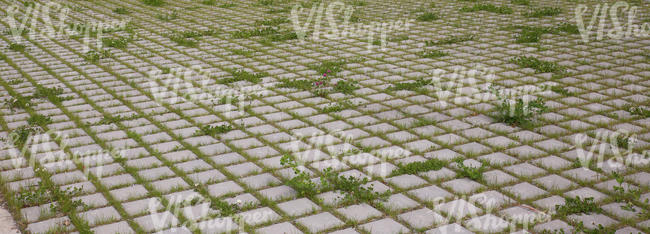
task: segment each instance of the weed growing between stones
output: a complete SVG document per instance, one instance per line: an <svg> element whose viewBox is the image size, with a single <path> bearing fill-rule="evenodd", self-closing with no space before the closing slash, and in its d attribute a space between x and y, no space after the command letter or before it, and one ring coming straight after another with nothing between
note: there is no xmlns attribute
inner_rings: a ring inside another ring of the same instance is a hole
<svg viewBox="0 0 650 234"><path fill-rule="evenodd" d="M420 89L427 85L431 85L433 83L432 80L423 78L419 78L414 82L403 82L397 83L387 89L396 91L399 90L404 90L415 91Z"/></svg>
<svg viewBox="0 0 650 234"><path fill-rule="evenodd" d="M34 114L27 119L28 124L32 126L44 126L52 123L52 121L51 117L42 115L43 114Z"/></svg>
<svg viewBox="0 0 650 234"><path fill-rule="evenodd" d="M18 96L16 97L12 97L6 100L5 99L4 105L10 108L10 110L14 111L16 109L25 109L28 107L32 106L33 104L31 101L31 97L28 97Z"/></svg>
<svg viewBox="0 0 650 234"><path fill-rule="evenodd" d="M329 105L321 109L322 114L323 113L326 113L339 112L349 108L352 108L354 105L348 100L343 100L345 101L340 101Z"/></svg>
<svg viewBox="0 0 650 234"><path fill-rule="evenodd" d="M650 109L645 108L640 106L635 107L629 104L627 104L622 107L633 115L637 115L645 118L649 118L650 116Z"/></svg>
<svg viewBox="0 0 650 234"><path fill-rule="evenodd" d="M127 14L131 14L130 13L126 8L121 7L113 9L113 13L119 14L123 14L123 15Z"/></svg>
<svg viewBox="0 0 650 234"><path fill-rule="evenodd" d="M567 89L561 86L555 85L550 87L550 90L556 93L566 96L575 96L575 93L571 92Z"/></svg>
<svg viewBox="0 0 650 234"><path fill-rule="evenodd" d="M156 18L163 21L169 21L177 19L179 17L177 11L174 10L174 11L168 13L160 14L156 14Z"/></svg>
<svg viewBox="0 0 650 234"><path fill-rule="evenodd" d="M235 70L229 70L229 71L233 77L231 78L226 78L218 80L218 83L223 84L228 84L241 81L247 81L256 84L262 81L262 77L264 77L268 76L268 73L264 72L258 73L251 73L245 70L239 69Z"/></svg>
<svg viewBox="0 0 650 234"><path fill-rule="evenodd" d="M12 43L8 45L8 48L11 50L19 52L24 52L24 51L26 47L27 46L20 44L16 43Z"/></svg>
<svg viewBox="0 0 650 234"><path fill-rule="evenodd" d="M618 184L613 186L615 194L614 198L616 202L622 202L626 204L621 206L621 210L622 209L627 211L636 212L633 201L639 201L641 194L641 190L632 188L629 184L626 189L623 184L624 182L624 177L616 172L613 172L612 176L613 176ZM644 201L647 203L649 200Z"/></svg>
<svg viewBox="0 0 650 234"><path fill-rule="evenodd" d="M163 0L142 0L143 4L151 6L153 6L157 7L165 5L166 2Z"/></svg>
<svg viewBox="0 0 650 234"><path fill-rule="evenodd" d="M509 7L505 6L498 6L491 4L476 4L471 7L464 7L459 10L462 12L471 12L484 11L501 14L512 14L513 10Z"/></svg>
<svg viewBox="0 0 650 234"><path fill-rule="evenodd" d="M373 203L379 199L385 199L391 193L388 191L381 193L375 191L372 185L366 186L370 179L366 178L360 179L353 176L345 176L341 175L337 172L332 171L331 167L324 169L323 174L320 178L320 183L314 182L307 173L298 168L298 164L292 156L288 155L284 155L281 159L281 165L291 167L294 172L295 176L286 183L295 190L302 196L312 198L319 193L329 191L336 191L344 196L342 200L342 204Z"/></svg>
<svg viewBox="0 0 650 234"><path fill-rule="evenodd" d="M451 44L474 40L476 36L472 35L462 35L460 36L452 36L441 40L435 41L433 41L429 40L425 42L426 46L444 45Z"/></svg>
<svg viewBox="0 0 650 234"><path fill-rule="evenodd" d="M57 87L49 88L41 85L37 85L36 89L32 97L35 98L39 98L46 99L55 104L58 104L64 101L67 101L72 99L74 97L70 96L66 96L62 97L59 95L63 94L63 88L59 87Z"/></svg>
<svg viewBox="0 0 650 234"><path fill-rule="evenodd" d="M417 174L423 172L434 170L439 170L448 164L444 162L434 158L435 159L429 159L425 161L419 162L413 162L406 164L398 164L398 169L392 171L390 176L395 176L405 174Z"/></svg>
<svg viewBox="0 0 650 234"><path fill-rule="evenodd" d="M423 14L419 15L416 19L419 21L427 22L439 19L440 18L437 14L430 12L426 12Z"/></svg>
<svg viewBox="0 0 650 234"><path fill-rule="evenodd" d="M24 147L28 142L32 136L43 131L40 127L30 126L21 126L14 130L10 133L9 138L10 143L17 147L19 149L24 149Z"/></svg>
<svg viewBox="0 0 650 234"><path fill-rule="evenodd" d="M568 215L574 214L587 213L585 214L592 213L600 213L604 210L594 202L594 198L592 197L582 199L576 196L576 198L571 198L569 197L565 198L565 204L561 205L555 205L556 212L556 216L560 217L564 217Z"/></svg>
<svg viewBox="0 0 650 234"><path fill-rule="evenodd" d="M417 55L423 58L437 58L449 55L445 52L437 50L426 50L424 51L418 52Z"/></svg>
<svg viewBox="0 0 650 234"><path fill-rule="evenodd" d="M517 56L519 57L511 58L510 62L518 65L521 67L534 69L537 73L547 73L551 72L553 73L560 72L564 72L565 68L561 66L556 63L552 62L543 61L531 56Z"/></svg>
<svg viewBox="0 0 650 234"><path fill-rule="evenodd" d="M226 133L234 129L231 125L223 124L221 125L213 126L207 125L200 128L202 129L198 130L197 130L195 134L200 135L204 134L207 135L215 137L219 135L220 134Z"/></svg>
<svg viewBox="0 0 650 234"><path fill-rule="evenodd" d="M519 5L530 5L530 1L528 0L512 0L510 1L512 4Z"/></svg>
<svg viewBox="0 0 650 234"><path fill-rule="evenodd" d="M118 37L114 38L102 38L102 45L109 47L118 48L126 48L128 44L132 39L131 38L121 37Z"/></svg>
<svg viewBox="0 0 650 234"><path fill-rule="evenodd" d="M106 58L110 58L111 56L110 52L107 50L103 50L100 52L98 52L94 50L90 50L83 56L86 60L87 61L91 63L96 63L100 61L101 59Z"/></svg>
<svg viewBox="0 0 650 234"><path fill-rule="evenodd" d="M482 181L483 179L483 174L487 168L487 164L485 162L481 162L481 165L477 167L465 166L462 158L456 158L454 161L457 165L461 171L460 170L459 176L462 177L466 177L472 180L477 181Z"/></svg>
<svg viewBox="0 0 650 234"><path fill-rule="evenodd" d="M560 8L556 7L545 7L541 8L534 9L531 11L527 12L523 14L525 17L536 18L534 17L552 16L559 15L562 11Z"/></svg>

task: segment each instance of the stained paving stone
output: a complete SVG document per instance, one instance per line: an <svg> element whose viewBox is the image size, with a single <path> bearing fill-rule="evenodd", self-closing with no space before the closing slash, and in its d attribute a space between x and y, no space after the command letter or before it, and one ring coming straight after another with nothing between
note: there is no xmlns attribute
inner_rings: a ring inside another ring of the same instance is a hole
<svg viewBox="0 0 650 234"><path fill-rule="evenodd" d="M408 230L406 227L390 218L387 218L375 221L361 225L360 228L368 232L373 234L390 233L394 233L407 232Z"/></svg>
<svg viewBox="0 0 650 234"><path fill-rule="evenodd" d="M382 216L382 212L381 212L369 205L365 203L358 205L354 205L337 209L336 211L341 214L347 219L355 222L359 222L370 219L376 217Z"/></svg>
<svg viewBox="0 0 650 234"><path fill-rule="evenodd" d="M304 217L296 220L296 222L304 226L311 232L319 232L337 227L344 225L344 223L329 212L326 212Z"/></svg>
<svg viewBox="0 0 650 234"><path fill-rule="evenodd" d="M266 227L257 229L255 233L266 234L274 234L278 233L289 234L300 234L304 233L302 232L289 222L284 222L282 223L274 224Z"/></svg>
<svg viewBox="0 0 650 234"><path fill-rule="evenodd" d="M444 217L427 208L420 209L401 214L397 217L405 222L409 224L411 228L420 229L433 226L435 224L441 223L445 221Z"/></svg>
<svg viewBox="0 0 650 234"><path fill-rule="evenodd" d="M320 208L314 203L310 200L306 198L301 198L299 199L293 200L278 204L278 207L285 213L291 216L299 216L316 211L320 210Z"/></svg>
<svg viewBox="0 0 650 234"><path fill-rule="evenodd" d="M505 187L504 189L518 197L518 198L526 200L538 197L547 194L547 192L529 183L525 182L523 183L518 184L511 186Z"/></svg>

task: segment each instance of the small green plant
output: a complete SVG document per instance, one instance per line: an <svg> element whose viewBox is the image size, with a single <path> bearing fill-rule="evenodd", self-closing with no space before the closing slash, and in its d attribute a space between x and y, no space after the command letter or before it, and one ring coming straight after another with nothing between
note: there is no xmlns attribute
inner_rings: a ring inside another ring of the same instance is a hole
<svg viewBox="0 0 650 234"><path fill-rule="evenodd" d="M118 123L122 121L134 120L142 117L141 115L137 114L133 114L129 116L115 115L117 116L105 116L96 124L105 124Z"/></svg>
<svg viewBox="0 0 650 234"><path fill-rule="evenodd" d="M289 186L295 190L302 196L310 198L319 193L326 191L337 191L344 196L341 203L345 204L362 203L364 202L371 203L378 199L385 199L390 193L390 191L381 193L374 191L373 185L367 186L363 186L369 182L368 178L361 179L351 176L347 177L333 171L331 167L329 167L323 170L323 174L320 178L320 183L316 183L310 178L309 174L299 169L298 164L292 156L288 155L284 155L281 159L281 165L290 167L293 169L295 176L286 183Z"/></svg>
<svg viewBox="0 0 650 234"><path fill-rule="evenodd" d="M157 6L162 6L166 3L165 2L164 0L142 0L142 2L146 5L159 7Z"/></svg>
<svg viewBox="0 0 650 234"><path fill-rule="evenodd" d="M634 115L642 116L642 117L646 118L650 117L650 109L642 107L641 106L635 107L629 104L627 104L622 107L629 112Z"/></svg>
<svg viewBox="0 0 650 234"><path fill-rule="evenodd" d="M520 97L515 100L503 99L499 99L499 102L496 107L498 116L497 117L498 120L505 123L515 125L526 126L537 115L545 112L548 110L543 99L539 98L531 101L523 100L525 99Z"/></svg>
<svg viewBox="0 0 650 234"><path fill-rule="evenodd" d="M24 52L24 51L26 47L26 46L21 44L15 43L10 43L8 47L11 50L19 52Z"/></svg>
<svg viewBox="0 0 650 234"><path fill-rule="evenodd" d="M261 5L265 6L269 6L274 4L274 0L258 0L258 4Z"/></svg>
<svg viewBox="0 0 650 234"><path fill-rule="evenodd" d="M254 52L254 51L242 49L235 49L231 50L231 52L236 55L239 55L247 57L251 56Z"/></svg>
<svg viewBox="0 0 650 234"><path fill-rule="evenodd" d="M392 90L406 90L415 91L427 85L428 85L432 84L432 80L423 78L419 78L414 82L403 82L397 83L387 89Z"/></svg>
<svg viewBox="0 0 650 234"><path fill-rule="evenodd" d="M528 0L511 0L511 3L517 5L530 5L530 1Z"/></svg>
<svg viewBox="0 0 650 234"><path fill-rule="evenodd" d="M344 94L352 94L355 90L359 89L359 87L355 81L347 81L341 80L336 83L333 90Z"/></svg>
<svg viewBox="0 0 650 234"><path fill-rule="evenodd" d="M425 51L418 52L417 55L423 58L436 58L446 56L449 54L445 52L437 50L423 50Z"/></svg>
<svg viewBox="0 0 650 234"><path fill-rule="evenodd" d="M348 100L343 100L345 101L340 101L333 104L331 104L321 109L321 112L325 113L338 112L345 110L345 109L353 107L353 104Z"/></svg>
<svg viewBox="0 0 650 234"><path fill-rule="evenodd" d="M116 37L118 38L102 38L102 44L108 47L119 48L126 48L130 39L131 38L120 37Z"/></svg>
<svg viewBox="0 0 650 234"><path fill-rule="evenodd" d="M435 158L433 159L429 159L425 161L419 162L413 162L406 164L398 164L398 169L392 171L390 176L395 176L405 174L415 174L428 171L435 170L439 170L446 165L446 163Z"/></svg>
<svg viewBox="0 0 650 234"><path fill-rule="evenodd" d="M234 129L231 125L223 124L222 125L212 126L208 125L204 126L199 130L197 130L196 134L203 134L215 137L219 135L220 134L226 133Z"/></svg>
<svg viewBox="0 0 650 234"><path fill-rule="evenodd" d="M238 39L243 39L253 37L262 36L266 36L279 33L278 32L278 30L272 27L265 27L261 28L248 30L243 30L237 31L232 33L232 37Z"/></svg>
<svg viewBox="0 0 650 234"><path fill-rule="evenodd" d="M427 22L439 19L439 16L437 14L430 12L426 12L423 14L419 15L416 19L419 21Z"/></svg>
<svg viewBox="0 0 650 234"><path fill-rule="evenodd" d="M430 41L430 40L425 42L427 47L428 46L442 45L449 44L453 44L461 42L470 41L475 39L475 36L473 35L464 35L460 36L452 36L441 40L435 41Z"/></svg>
<svg viewBox="0 0 650 234"><path fill-rule="evenodd" d="M84 55L83 56L88 62L92 63L96 63L100 61L102 59L111 57L111 55L109 51L107 50L103 50L100 52L98 52L94 50L90 50Z"/></svg>
<svg viewBox="0 0 650 234"><path fill-rule="evenodd" d="M258 83L262 81L262 78L268 76L268 73L264 72L258 73L251 73L245 70L239 69L235 69L237 70L229 70L229 71L233 77L231 78L226 78L219 80L218 79L218 83L223 84L228 84L241 81L246 81L257 84Z"/></svg>
<svg viewBox="0 0 650 234"><path fill-rule="evenodd" d="M464 177L466 177L472 180L478 181L482 181L483 179L483 173L487 168L486 162L485 164L483 161L479 167L473 167L465 166L462 158L456 158L454 161L457 165L461 171L460 170L459 176Z"/></svg>
<svg viewBox="0 0 650 234"><path fill-rule="evenodd" d="M58 186L40 181L37 185L29 187L19 192L16 198L16 202L21 207L25 208L50 203L50 212L57 212L68 213L75 210L80 207L86 207L82 200L72 200L71 198L78 196L82 193L82 188L78 187L71 187L64 189L62 189Z"/></svg>
<svg viewBox="0 0 650 234"><path fill-rule="evenodd" d="M33 105L31 101L31 97L27 97L19 96L17 97L12 97L7 100L5 100L5 105L9 107L12 111L16 109L25 109Z"/></svg>
<svg viewBox="0 0 650 234"><path fill-rule="evenodd" d="M362 0L352 0L350 3L351 5L356 6L364 6L368 3L366 1Z"/></svg>
<svg viewBox="0 0 650 234"><path fill-rule="evenodd" d="M34 114L36 115L32 115L27 121L29 125L34 126L44 126L48 124L52 123L52 121L51 117L42 115L40 114Z"/></svg>
<svg viewBox="0 0 650 234"><path fill-rule="evenodd" d="M190 37L185 37L184 35L176 33L173 33L168 36L171 41L175 42L180 46L191 47L195 47L197 46L199 42L196 38Z"/></svg>
<svg viewBox="0 0 650 234"><path fill-rule="evenodd" d="M319 193L320 193L320 189L316 183L312 181L308 173L298 168L298 165L294 158L289 155L284 155L281 159L281 166L287 166L291 167L295 175L295 176L285 183L296 191L297 191L300 196L304 197L308 197L310 198Z"/></svg>
<svg viewBox="0 0 650 234"><path fill-rule="evenodd" d="M9 134L8 139L9 139L11 144L15 146L19 149L24 149L25 144L26 145L33 135L34 135L43 131L40 127L21 126L14 130Z"/></svg>
<svg viewBox="0 0 650 234"><path fill-rule="evenodd" d="M113 9L113 13L120 14L128 14L130 13L126 8L120 7L118 8Z"/></svg>
<svg viewBox="0 0 650 234"><path fill-rule="evenodd" d="M613 186L615 194L614 198L616 202L623 202L626 204L621 206L621 208L628 211L634 212L636 211L634 207L633 202L639 200L641 195L641 190L632 188L628 185L627 190L624 186L624 177L616 172L613 172L612 175L615 179L618 184Z"/></svg>
<svg viewBox="0 0 650 234"><path fill-rule="evenodd" d="M72 100L72 96L60 97L60 95L64 93L63 88L59 87L56 87L50 88L40 85L38 85L33 95L32 96L33 98L37 98L46 99L55 104L58 104L64 101Z"/></svg>
<svg viewBox="0 0 650 234"><path fill-rule="evenodd" d="M569 197L565 198L565 204L561 205L556 205L555 210L556 208L556 215L559 217L564 217L568 215L574 214L587 213L585 214L592 213L600 213L604 210L594 202L594 198L592 197L582 199L577 196L574 198Z"/></svg>
<svg viewBox="0 0 650 234"><path fill-rule="evenodd" d="M530 68L534 69L538 73L547 73L551 72L553 73L558 72L562 72L566 69L556 63L552 62L543 61L531 56L520 56L511 59L510 62L518 65L525 68Z"/></svg>
<svg viewBox="0 0 650 234"><path fill-rule="evenodd" d="M352 59L343 59L324 61L318 64L307 66L311 69L316 71L320 74L327 74L327 76L336 76L336 74L342 70L343 66L350 63L360 62L363 60L358 58L354 58Z"/></svg>
<svg viewBox="0 0 650 234"><path fill-rule="evenodd" d="M13 79L9 81L8 84L13 85L15 85L23 83L25 81L22 79Z"/></svg>
<svg viewBox="0 0 650 234"><path fill-rule="evenodd" d="M577 26L573 24L566 23L562 23L555 26L546 27L526 26L512 26L507 28L518 29L522 31L515 37L517 43L532 43L539 42L541 35L550 33L553 34L565 33L572 34L578 34L579 30Z"/></svg>
<svg viewBox="0 0 650 234"><path fill-rule="evenodd" d="M168 13L162 14L157 14L156 17L157 18L160 20L165 21L169 21L174 20L178 18L178 14L175 10L173 11Z"/></svg>
<svg viewBox="0 0 650 234"><path fill-rule="evenodd" d="M575 93L571 92L567 89L561 86L555 85L550 87L551 91L552 91L559 94L566 96L575 96Z"/></svg>
<svg viewBox="0 0 650 234"><path fill-rule="evenodd" d="M210 6L213 6L217 4L217 1L215 0L202 0L201 3L202 4Z"/></svg>
<svg viewBox="0 0 650 234"><path fill-rule="evenodd" d="M617 135L616 138L616 142L618 147L620 148L627 149L629 146L630 142L632 142L632 141L629 137L622 135Z"/></svg>
<svg viewBox="0 0 650 234"><path fill-rule="evenodd" d="M542 8L538 8L531 11L527 12L523 14L526 17L537 17L550 16L554 16L559 14L563 11L560 8L556 7L544 7Z"/></svg>
<svg viewBox="0 0 650 234"><path fill-rule="evenodd" d="M313 82L309 80L297 80L284 78L279 81L281 82L277 84L276 87L281 88L292 88L302 90L308 90L312 88L312 84Z"/></svg>
<svg viewBox="0 0 650 234"><path fill-rule="evenodd" d="M256 23L257 25L272 26L277 26L283 23L289 22L289 19L287 18L275 18L271 19L257 20Z"/></svg>
<svg viewBox="0 0 650 234"><path fill-rule="evenodd" d="M280 31L274 34L266 35L264 37L262 41L260 42L261 44L270 45L270 42L281 42L285 41L298 39L298 35L296 32L288 30L283 30L285 31Z"/></svg>
<svg viewBox="0 0 650 234"><path fill-rule="evenodd" d="M509 7L505 6L496 6L492 4L476 4L471 7L464 7L459 10L462 12L469 12L484 11L501 14L512 14L513 10Z"/></svg>
<svg viewBox="0 0 650 234"><path fill-rule="evenodd" d="M220 8L230 8L236 6L236 4L234 3L225 3L218 6Z"/></svg>

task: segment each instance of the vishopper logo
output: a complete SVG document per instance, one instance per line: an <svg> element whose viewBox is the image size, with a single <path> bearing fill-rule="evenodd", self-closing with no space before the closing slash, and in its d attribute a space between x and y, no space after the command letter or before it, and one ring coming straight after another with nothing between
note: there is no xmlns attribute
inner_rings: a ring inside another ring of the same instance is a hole
<svg viewBox="0 0 650 234"><path fill-rule="evenodd" d="M495 78L494 69L478 65L476 67L468 69L464 67L456 67L450 74L448 71L441 69L435 69L429 74L432 78L426 82L432 85L440 104L442 108L446 108L448 101L457 104L470 104L479 103L487 101L491 98L490 92L485 92L492 84L492 82ZM477 83L480 81L485 81L483 87ZM449 101L449 98L453 95L457 96L453 100Z"/></svg>
<svg viewBox="0 0 650 234"><path fill-rule="evenodd" d="M224 111L224 115L229 116L230 112L237 109L240 114L244 114L246 101L251 102L253 97L266 95L267 90L264 86L256 85L240 87L236 89L230 88L223 88L226 86L210 86L211 76L209 70L205 70L200 66L196 65L189 68L183 67L171 69L163 74L163 70L153 69L148 74L150 91L156 102L160 105L161 103L174 104L187 101L200 102L207 104L221 105Z"/></svg>
<svg viewBox="0 0 650 234"><path fill-rule="evenodd" d="M605 37L605 26L608 15L609 15L612 24L612 28L606 34L610 39L628 39L633 36L641 38L647 38L650 34L650 23L646 22L641 25L635 24L638 7L636 6L631 6L626 2L622 1L618 1L610 7L607 3L597 4L594 9L593 14L587 26L585 26L585 19L582 17L586 14L589 7L583 4L579 4L575 11L575 19L583 42L588 43L593 32L593 28L598 21L596 32L596 40L601 40ZM619 19L619 9L621 13L627 12L627 23L624 27Z"/></svg>
<svg viewBox="0 0 650 234"><path fill-rule="evenodd" d="M504 199L509 200L509 198L501 195L501 198L493 197L498 195L479 194L468 197L465 195L459 197L457 196L449 200L443 197L438 197L432 200L433 211L432 214L435 218L438 225L443 227L437 229L438 233L446 234L447 233L458 233L463 231L460 225L445 225L467 219L466 226L473 230L479 231L482 230L499 230L504 231L507 229L514 233L519 225L524 230L528 230L531 225L550 221L554 212L543 212L526 205L520 205L521 208L530 211L511 215L504 215L501 217L492 214L504 201ZM480 210L479 204L485 208Z"/></svg>
<svg viewBox="0 0 650 234"><path fill-rule="evenodd" d="M50 130L46 132L39 132L40 128L32 127L33 131L14 131L9 134L3 144L1 150L6 150L11 158L13 167L17 169L27 166L34 168L37 162L44 168L64 168L73 163L81 166L83 172L87 177L91 173L98 178L103 177L103 167L104 163L112 163L114 159L121 158L124 153L125 149L95 150L80 151L73 149L69 149L68 144L67 135L55 130ZM30 156L28 160L24 157L28 152ZM68 155L66 151L70 151L72 155ZM59 146L54 142L60 142Z"/></svg>
<svg viewBox="0 0 650 234"><path fill-rule="evenodd" d="M290 18L299 40L304 41L311 24L315 20L312 29L312 40L316 41L320 40L321 29L324 11L329 28L327 32L323 33L325 38L332 39L337 39L351 37L361 37L366 36L368 44L366 48L370 51L373 47L374 38L375 34L380 34L381 50L384 51L386 46L387 34L394 31L408 31L414 19L395 20L387 22L371 22L370 24L356 23L352 25L350 22L354 10L354 6L346 6L344 2L337 1L328 4L322 1L319 5L314 4L310 10L307 19L301 25L300 16L303 11L303 7L299 4L294 5L292 9ZM339 26L334 16L343 12L343 25Z"/></svg>
<svg viewBox="0 0 650 234"><path fill-rule="evenodd" d="M168 197L166 206L164 206L159 198L149 198L148 209L154 229L158 231L171 227L170 231L174 232L178 231L182 227L186 227L191 230L200 230L229 233L236 232L243 233L246 223L253 223L258 221L267 219L267 217L275 215L272 210L251 211L225 216L218 211L211 208L211 201L203 197L197 193L191 193L188 195L176 195ZM240 207L245 206L249 206L249 204L243 204L242 200L237 200L235 204L229 204ZM180 223L177 217L184 216L187 220L183 223Z"/></svg>
<svg viewBox="0 0 650 234"><path fill-rule="evenodd" d="M593 165L599 168L605 167L616 169L632 165L650 165L650 152L646 150L640 154L634 153L634 146L636 142L636 134L630 134L630 131L620 129L614 132L602 131L596 132L593 138L585 134L579 134L575 136L577 159L580 166L589 168ZM605 154L609 152L614 156L605 161ZM585 143L592 143L589 148L585 148Z"/></svg>
<svg viewBox="0 0 650 234"><path fill-rule="evenodd" d="M64 21L68 18L69 8L56 2L50 1L43 5L39 3L35 3L27 5L21 21L17 21L17 16L20 12L21 7L15 4L11 5L7 10L7 16L3 19L9 26L9 30L12 35L15 42L20 43L23 39L23 35L27 34L28 38L32 39L38 36L51 39L60 38L67 38L71 36L84 37L83 48L84 53L90 50L90 43L91 33L96 36L96 48L102 49L102 36L104 31L113 31L127 28L128 21L125 20L113 21L109 23L93 21L83 24L72 24L69 28ZM55 14L58 11L58 23L52 23L51 14ZM44 28L36 28L41 20ZM58 27L58 31L54 30Z"/></svg>
<svg viewBox="0 0 650 234"><path fill-rule="evenodd" d="M363 152L353 145L354 137L345 133L343 130L337 129L329 132L315 132L310 135L306 135L299 133L294 133L288 146L298 165L303 166L308 163L312 163L313 167L324 169L329 168L336 170L347 167L347 164L357 165L372 166L367 168L365 172L382 177L389 176L393 168L386 161L407 157L413 154L409 151L398 147L392 147L375 150L368 152ZM322 149L327 149L329 154L324 153Z"/></svg>

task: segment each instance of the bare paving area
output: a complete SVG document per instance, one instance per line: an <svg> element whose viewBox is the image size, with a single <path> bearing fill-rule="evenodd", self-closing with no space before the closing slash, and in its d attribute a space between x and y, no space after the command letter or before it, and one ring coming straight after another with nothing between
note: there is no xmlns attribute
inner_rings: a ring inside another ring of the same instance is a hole
<svg viewBox="0 0 650 234"><path fill-rule="evenodd" d="M431 1L397 0L356 0L334 1L253 0L241 1L201 0L16 1L0 0L0 139L0 187L8 209L0 214L0 233L18 229L24 233L570 233L650 233L650 3L646 1L453 0Z"/></svg>

